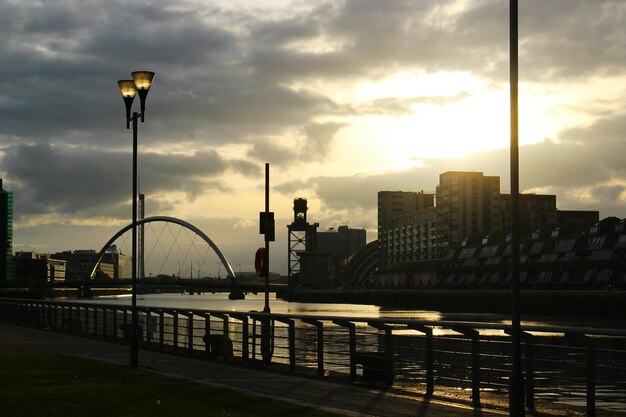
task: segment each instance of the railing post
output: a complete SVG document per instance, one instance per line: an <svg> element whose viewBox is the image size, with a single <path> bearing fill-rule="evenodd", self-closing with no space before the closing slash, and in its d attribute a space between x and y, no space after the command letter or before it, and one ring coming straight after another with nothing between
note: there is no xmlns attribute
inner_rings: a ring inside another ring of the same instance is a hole
<svg viewBox="0 0 626 417"><path fill-rule="evenodd" d="M253 322L252 341L252 360L255 361L256 359L256 350L257 330L257 325L258 321L254 318L253 317Z"/></svg>
<svg viewBox="0 0 626 417"><path fill-rule="evenodd" d="M323 322L318 320L310 319L302 319L303 322L312 325L316 327L317 354L317 372L318 376L324 376L324 362L323 339Z"/></svg>
<svg viewBox="0 0 626 417"><path fill-rule="evenodd" d="M587 346L586 355L587 380L586 389L586 413L587 417L596 417L595 402L596 374L595 369L595 352L594 347L590 345L591 341L588 341L589 345Z"/></svg>
<svg viewBox="0 0 626 417"><path fill-rule="evenodd" d="M349 347L349 360L350 380L355 381L357 376L356 351L356 335L355 324L351 322L343 320L334 320L333 323L340 326L348 329Z"/></svg>
<svg viewBox="0 0 626 417"><path fill-rule="evenodd" d="M242 325L242 334L241 338L242 354L242 360L247 361L249 360L249 338L248 317L246 314L230 314L233 318L241 321Z"/></svg>
<svg viewBox="0 0 626 417"><path fill-rule="evenodd" d="M291 319L278 318L275 320L288 325L288 338L289 360L289 371L295 371L296 367L296 357L295 334L295 320Z"/></svg>
<svg viewBox="0 0 626 417"><path fill-rule="evenodd" d="M193 326L194 322L193 317L193 313L190 312L188 315L188 349L190 353L193 353L193 343L194 331Z"/></svg>
<svg viewBox="0 0 626 417"><path fill-rule="evenodd" d="M479 340L479 334L477 330L474 329L454 327L453 330L471 338L472 354L472 405L475 407L481 407L480 398L480 363Z"/></svg>
<svg viewBox="0 0 626 417"><path fill-rule="evenodd" d="M164 340L164 314L165 314L163 310L159 310L159 348L163 350Z"/></svg>
<svg viewBox="0 0 626 417"><path fill-rule="evenodd" d="M210 351L210 341L209 343L211 332L211 322L210 318L211 318L210 314L207 314L203 317L205 317L205 352L208 356L211 352Z"/></svg>
<svg viewBox="0 0 626 417"><path fill-rule="evenodd" d="M171 313L173 318L173 347L174 351L177 351L178 347L178 313L176 310Z"/></svg>
<svg viewBox="0 0 626 417"><path fill-rule="evenodd" d="M393 385L394 375L394 367L395 369L394 358L393 335L392 333L393 327L384 323L374 322L368 322L369 326L385 332L384 337L384 347L386 367L385 374L385 383L389 386Z"/></svg>
<svg viewBox="0 0 626 417"><path fill-rule="evenodd" d="M113 307L113 319L112 317L113 323L113 329L112 327L113 337L115 339L117 339L118 335L118 310L116 306L114 309Z"/></svg>
<svg viewBox="0 0 626 417"><path fill-rule="evenodd" d="M98 308L97 306L94 306L93 311L93 332L94 336L97 336L98 332L98 316L97 312Z"/></svg>
<svg viewBox="0 0 626 417"><path fill-rule="evenodd" d="M48 322L48 326L49 328L53 328L52 321L53 315L53 311L52 307L50 303L47 303L47 310L46 308Z"/></svg>
<svg viewBox="0 0 626 417"><path fill-rule="evenodd" d="M61 306L61 330L64 331L65 329L65 306L63 303Z"/></svg>
<svg viewBox="0 0 626 417"><path fill-rule="evenodd" d="M522 336L525 343L525 367L526 375L525 379L526 389L526 407L530 410L535 410L534 393L535 389L534 380L534 343L532 334L526 332L522 332Z"/></svg>
<svg viewBox="0 0 626 417"><path fill-rule="evenodd" d="M146 345L151 345L152 333L150 326L151 314L151 310L147 310L146 313Z"/></svg>
<svg viewBox="0 0 626 417"><path fill-rule="evenodd" d="M128 328L128 310L129 309L125 308L123 310L123 335L125 339L127 335L130 339L130 332Z"/></svg>
<svg viewBox="0 0 626 417"><path fill-rule="evenodd" d="M433 330L432 328L420 325L411 325L407 327L422 333L425 335L425 352L426 374L426 396L429 397L433 395L434 391L434 365L433 342Z"/></svg>
<svg viewBox="0 0 626 417"><path fill-rule="evenodd" d="M107 309L108 308L104 307L102 309L102 322L103 324L102 335L105 339L107 336Z"/></svg>

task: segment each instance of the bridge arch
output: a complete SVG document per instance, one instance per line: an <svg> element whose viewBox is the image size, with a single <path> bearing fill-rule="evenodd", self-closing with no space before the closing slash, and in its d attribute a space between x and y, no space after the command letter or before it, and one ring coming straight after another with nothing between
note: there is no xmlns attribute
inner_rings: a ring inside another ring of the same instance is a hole
<svg viewBox="0 0 626 417"><path fill-rule="evenodd" d="M228 261L214 242L201 230L192 224L183 220L174 217L164 216L152 216L137 221L137 226L148 223L155 222L163 222L176 224L186 228L192 231L202 238L211 248L216 254L224 267L234 286L238 285L235 273ZM132 223L125 226L112 236L112 237L102 248L98 254L90 273L90 278L94 278L96 270L108 248L124 233L132 229Z"/></svg>

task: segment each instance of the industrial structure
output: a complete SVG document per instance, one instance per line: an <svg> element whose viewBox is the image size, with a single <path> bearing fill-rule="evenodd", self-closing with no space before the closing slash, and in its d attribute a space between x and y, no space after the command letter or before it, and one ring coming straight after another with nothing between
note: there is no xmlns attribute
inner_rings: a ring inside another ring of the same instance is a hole
<svg viewBox="0 0 626 417"><path fill-rule="evenodd" d="M366 245L366 229L353 229L344 225L324 231L318 230L320 223L308 224L307 219L307 199L297 198L294 202L294 222L288 226L288 258L289 272L288 279L290 285L318 288L330 288L338 286L344 281L345 270L350 257Z"/></svg>

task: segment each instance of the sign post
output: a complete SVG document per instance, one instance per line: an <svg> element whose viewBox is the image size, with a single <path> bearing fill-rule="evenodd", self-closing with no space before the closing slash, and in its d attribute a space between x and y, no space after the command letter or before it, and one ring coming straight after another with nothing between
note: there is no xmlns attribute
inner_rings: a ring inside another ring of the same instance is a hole
<svg viewBox="0 0 626 417"><path fill-rule="evenodd" d="M268 315L263 320L261 328L261 346L263 361L267 367L271 363L272 351L271 343L272 339L271 334L272 329L270 316L271 310L269 304L269 242L275 240L275 228L274 213L269 211L269 163L265 163L265 212L260 212L259 223L260 234L264 235L265 247L258 250L256 255L255 264L258 275L264 277L265 281L265 302L263 312Z"/></svg>

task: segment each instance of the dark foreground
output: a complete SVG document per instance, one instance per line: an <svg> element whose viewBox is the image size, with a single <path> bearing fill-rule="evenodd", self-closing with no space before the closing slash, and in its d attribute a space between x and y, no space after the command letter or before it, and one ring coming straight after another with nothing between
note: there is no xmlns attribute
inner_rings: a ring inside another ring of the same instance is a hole
<svg viewBox="0 0 626 417"><path fill-rule="evenodd" d="M225 388L299 405L350 416L386 416L459 417L508 415L505 404L485 402L483 408L473 409L468 403L446 394L428 399L418 394L409 395L394 391L370 388L311 378L306 378L268 370L256 370L228 364L151 351L141 350L140 355L140 368L179 379L187 379L211 386ZM0 323L0 350L40 352L91 358L110 363L125 365L128 361L128 347L120 344L109 343L92 339L75 337L49 331L26 328ZM545 416L583 415L569 409L568 412L554 408L544 412ZM215 405L208 397L205 404L207 412ZM29 395L24 393L24 407L30 407ZM267 415L260 408L258 415ZM186 414L172 413L176 415L196 415L192 413ZM100 406L107 406L103 398ZM621 414L605 414L605 416L617 416ZM161 388L162 393L166 394L167 388ZM258 400L260 405L265 400ZM258 401L253 399L245 401Z"/></svg>

